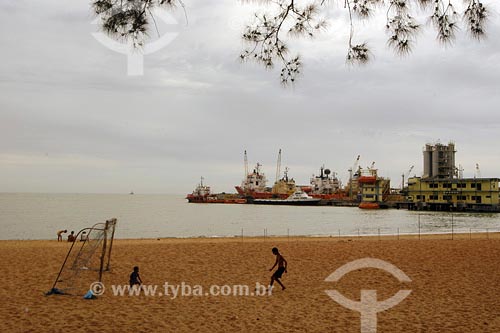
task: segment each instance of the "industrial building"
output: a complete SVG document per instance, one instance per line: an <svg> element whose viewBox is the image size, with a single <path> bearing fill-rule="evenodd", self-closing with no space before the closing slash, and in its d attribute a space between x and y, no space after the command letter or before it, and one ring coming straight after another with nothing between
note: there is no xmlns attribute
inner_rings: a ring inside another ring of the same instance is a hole
<svg viewBox="0 0 500 333"><path fill-rule="evenodd" d="M424 158L424 169L423 178L429 178L448 179L456 177L455 156L456 151L454 142L450 142L447 146L439 143L433 144L426 144L423 152Z"/></svg>
<svg viewBox="0 0 500 333"><path fill-rule="evenodd" d="M427 144L424 148L424 172L422 177L413 177L408 179L408 187L407 198L410 209L473 211L500 211L499 196L499 178L458 178L458 170L455 166L455 154L456 152L454 142L447 145L439 144Z"/></svg>

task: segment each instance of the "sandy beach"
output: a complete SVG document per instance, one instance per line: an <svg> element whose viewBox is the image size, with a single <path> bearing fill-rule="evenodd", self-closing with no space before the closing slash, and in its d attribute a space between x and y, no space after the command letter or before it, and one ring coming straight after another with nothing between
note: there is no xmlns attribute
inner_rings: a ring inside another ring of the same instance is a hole
<svg viewBox="0 0 500 333"><path fill-rule="evenodd" d="M104 273L103 283L107 290L95 300L84 300L81 296L43 295L51 287L69 246L67 242L45 241L0 241L0 259L4 266L4 276L1 291L0 319L3 332L296 332L360 332L360 314L343 307L330 298L324 291L334 289L351 299L360 300L360 289L377 290L378 301L387 299L402 289L411 289L411 294L399 304L377 315L377 332L500 332L500 234L478 235L458 235L454 238L426 236L419 240L415 238L396 239L392 237L376 238L260 238L115 240L111 263L111 271ZM269 271L275 258L270 251L276 245L288 262L289 267L282 280L288 289L283 291L276 285L272 295L210 295L211 286L247 285L252 293L257 283L267 286L271 275ZM325 282L326 278L339 267L354 260L368 257L384 260L400 268L412 281L404 284L388 273L378 269L368 268L351 272L337 282ZM134 265L140 266L140 273L145 285L158 285L156 296L114 296L111 285L126 285ZM172 286L186 286L203 288L203 296L164 294L165 281Z"/></svg>

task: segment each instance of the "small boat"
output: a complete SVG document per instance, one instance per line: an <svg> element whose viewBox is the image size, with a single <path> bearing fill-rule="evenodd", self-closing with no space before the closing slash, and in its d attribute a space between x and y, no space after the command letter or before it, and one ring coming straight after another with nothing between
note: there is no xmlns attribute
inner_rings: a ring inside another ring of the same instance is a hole
<svg viewBox="0 0 500 333"><path fill-rule="evenodd" d="M300 189L298 189L286 199L254 199L253 202L254 204L277 205L285 205L306 206L314 206L319 204L321 200L320 198L314 198L310 196L306 193Z"/></svg>
<svg viewBox="0 0 500 333"><path fill-rule="evenodd" d="M358 207L361 209L377 209L381 208L379 204L380 203L374 202L361 202Z"/></svg>
<svg viewBox="0 0 500 333"><path fill-rule="evenodd" d="M203 184L204 177L201 177L201 182L200 182L192 193L187 195L186 198L190 203L202 203L207 202L207 198L211 195L211 191L210 186L207 186Z"/></svg>

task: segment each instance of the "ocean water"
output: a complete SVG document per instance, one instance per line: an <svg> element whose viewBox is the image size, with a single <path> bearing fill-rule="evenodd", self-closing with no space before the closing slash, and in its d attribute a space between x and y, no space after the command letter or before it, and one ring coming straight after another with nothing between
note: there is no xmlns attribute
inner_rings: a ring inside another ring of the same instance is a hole
<svg viewBox="0 0 500 333"><path fill-rule="evenodd" d="M488 213L483 214L438 212L419 212L403 210L365 210L349 207L332 207L328 206L310 207L214 204L189 204L182 195L68 194L26 194L0 194L0 239L55 239L57 230L66 229L76 231L113 217L118 219L116 238L201 237L223 237L246 236L279 235L337 236L342 235L376 235L379 231L383 235L401 233L417 233L420 219L421 233L451 232L452 224L455 232L471 232L500 231L500 214Z"/></svg>

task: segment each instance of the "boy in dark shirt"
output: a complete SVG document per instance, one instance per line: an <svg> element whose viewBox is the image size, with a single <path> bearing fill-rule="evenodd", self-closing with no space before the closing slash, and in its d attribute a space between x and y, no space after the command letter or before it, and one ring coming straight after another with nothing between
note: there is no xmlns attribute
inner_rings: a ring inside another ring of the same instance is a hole
<svg viewBox="0 0 500 333"><path fill-rule="evenodd" d="M135 285L139 285L139 287L142 283L142 281L139 275L139 267L137 266L136 265L133 269L133 271L130 276L130 282L129 280L130 286L131 287L133 287Z"/></svg>
<svg viewBox="0 0 500 333"><path fill-rule="evenodd" d="M74 242L76 239L76 235L75 237L74 231L71 231L70 235L68 235L67 241L70 242Z"/></svg>

